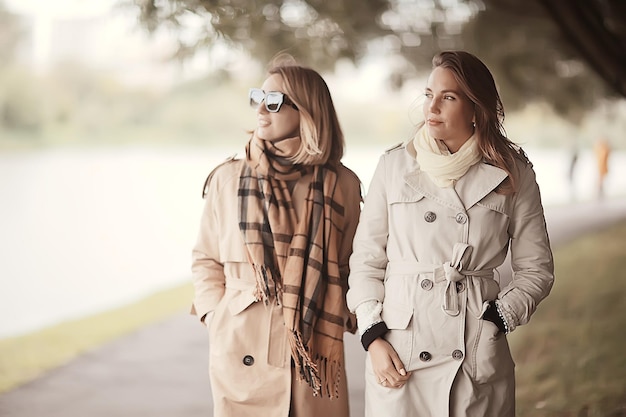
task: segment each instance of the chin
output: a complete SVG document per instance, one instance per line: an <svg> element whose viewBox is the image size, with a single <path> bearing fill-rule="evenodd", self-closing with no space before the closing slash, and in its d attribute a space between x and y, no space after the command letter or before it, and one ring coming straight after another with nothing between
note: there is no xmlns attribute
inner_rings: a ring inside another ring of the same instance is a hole
<svg viewBox="0 0 626 417"><path fill-rule="evenodd" d="M431 137L436 139L440 139L441 133L440 129L435 128L437 127L428 126L428 133Z"/></svg>
<svg viewBox="0 0 626 417"><path fill-rule="evenodd" d="M257 129L255 133L257 137L258 138L264 140L271 140L272 136L273 135L268 135L267 132L264 132L263 129Z"/></svg>

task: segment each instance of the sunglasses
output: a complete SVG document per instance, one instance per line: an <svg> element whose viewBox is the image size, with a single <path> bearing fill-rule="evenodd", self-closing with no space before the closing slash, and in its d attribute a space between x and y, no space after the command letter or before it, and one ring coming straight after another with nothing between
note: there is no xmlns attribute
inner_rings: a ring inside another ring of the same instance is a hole
<svg viewBox="0 0 626 417"><path fill-rule="evenodd" d="M252 108L256 110L264 101L265 107L268 112L274 113L279 112L283 104L291 106L295 109L298 110L297 106L284 94L280 92L276 92L272 91L267 93L263 90L258 88L251 88L249 91L249 103Z"/></svg>

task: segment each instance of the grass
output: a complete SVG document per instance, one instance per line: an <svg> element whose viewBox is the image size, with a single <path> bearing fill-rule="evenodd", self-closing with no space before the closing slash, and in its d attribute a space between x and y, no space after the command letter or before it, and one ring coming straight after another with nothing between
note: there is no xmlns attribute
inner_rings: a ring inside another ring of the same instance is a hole
<svg viewBox="0 0 626 417"><path fill-rule="evenodd" d="M626 234L626 221L599 233L584 237L555 251L556 279L551 295L539 306L529 325L520 327L509 338L516 363L518 417L626 417L626 331ZM128 333L147 323L153 322L188 308L192 290L189 284L153 295L127 307L49 328L32 334L0 341L0 392L8 390L70 360L81 353Z"/></svg>
<svg viewBox="0 0 626 417"><path fill-rule="evenodd" d="M509 337L516 365L517 385L517 415L521 417L575 417L626 416L626 357L624 351L626 337L626 223L622 223L602 232L581 238L555 251L555 284L551 294L539 307L528 326L521 327Z"/></svg>
<svg viewBox="0 0 626 417"><path fill-rule="evenodd" d="M67 322L29 334L0 340L0 394L37 377L46 371L66 363L80 354L133 331L146 324L155 322L175 313L189 309L192 296L192 284L185 284L172 289L159 292L131 305L77 320Z"/></svg>

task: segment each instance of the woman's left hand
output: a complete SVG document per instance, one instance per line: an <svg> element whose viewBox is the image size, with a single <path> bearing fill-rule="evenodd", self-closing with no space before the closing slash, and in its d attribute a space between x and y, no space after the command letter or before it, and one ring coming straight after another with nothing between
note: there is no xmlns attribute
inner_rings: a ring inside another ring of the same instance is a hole
<svg viewBox="0 0 626 417"><path fill-rule="evenodd" d="M390 388L401 388L407 381L411 375L411 372L406 372L404 365L392 345L382 338L378 338L369 345L368 349L374 373L381 385Z"/></svg>

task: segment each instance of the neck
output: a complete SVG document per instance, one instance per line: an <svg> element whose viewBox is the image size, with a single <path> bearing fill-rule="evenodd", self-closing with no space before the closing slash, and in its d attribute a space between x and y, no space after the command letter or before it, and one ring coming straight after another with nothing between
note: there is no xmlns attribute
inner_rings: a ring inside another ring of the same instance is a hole
<svg viewBox="0 0 626 417"><path fill-rule="evenodd" d="M441 140L452 154L456 153L472 136L474 132L470 132L468 136L464 139L463 140L453 139L443 139Z"/></svg>

